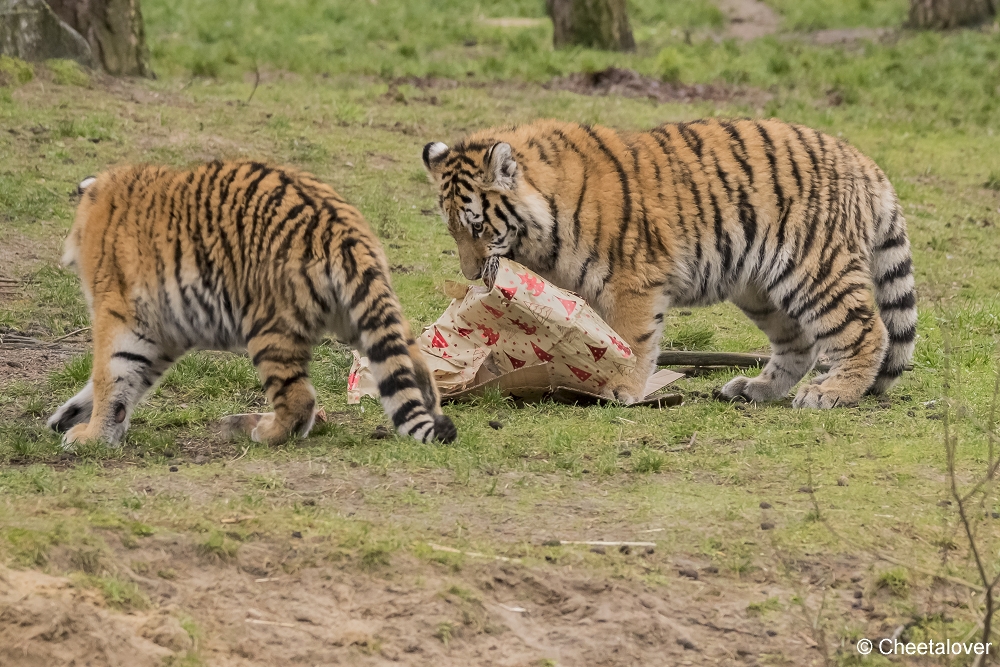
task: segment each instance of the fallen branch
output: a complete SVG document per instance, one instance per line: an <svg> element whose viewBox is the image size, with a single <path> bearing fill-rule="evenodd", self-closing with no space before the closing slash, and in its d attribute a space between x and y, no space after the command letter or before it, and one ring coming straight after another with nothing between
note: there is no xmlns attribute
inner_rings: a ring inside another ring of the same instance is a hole
<svg viewBox="0 0 1000 667"><path fill-rule="evenodd" d="M669 350L660 352L657 360L658 366L684 367L692 369L749 368L762 367L770 361L770 355L704 351L677 351ZM830 369L830 364L819 363L815 366L815 370L824 372ZM903 370L912 370L912 365L906 365Z"/></svg>

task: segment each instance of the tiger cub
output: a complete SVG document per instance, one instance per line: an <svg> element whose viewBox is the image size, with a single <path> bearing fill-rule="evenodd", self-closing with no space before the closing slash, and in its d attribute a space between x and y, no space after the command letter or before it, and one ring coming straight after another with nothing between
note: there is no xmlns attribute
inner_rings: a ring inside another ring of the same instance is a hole
<svg viewBox="0 0 1000 667"><path fill-rule="evenodd" d="M184 172L157 166L119 167L80 183L81 198L61 262L78 273L91 315L94 342L93 373L87 385L53 414L47 424L64 435L64 444L96 439L119 444L136 404L179 357L191 349L248 350L274 412L228 417L229 430L247 433L256 441L274 444L311 431L316 415L315 392L307 376L312 348L327 330L366 353L379 386L382 404L400 433L424 441L452 441L457 435L452 421L441 413L437 388L412 336L391 286L384 250L359 212L311 174L254 162L213 162Z"/></svg>
<svg viewBox="0 0 1000 667"><path fill-rule="evenodd" d="M540 120L524 126L481 130L451 147L437 141L423 147L423 163L438 188L440 208L458 248L462 271L469 280L479 278L489 256L509 257L587 299L636 352L638 373L606 389L606 395L627 403L641 398L646 378L655 368L664 315L668 307L706 305L728 299L742 309L769 337L774 355L757 378L737 377L721 388L721 398L767 401L780 399L813 368L820 353L828 356L832 368L799 389L792 405L821 409L856 404L866 392L881 394L893 385L911 359L915 339L916 313L910 249L905 222L894 190L877 164L843 141L808 128L773 120L708 120L662 125L648 132L618 132L604 127Z"/></svg>

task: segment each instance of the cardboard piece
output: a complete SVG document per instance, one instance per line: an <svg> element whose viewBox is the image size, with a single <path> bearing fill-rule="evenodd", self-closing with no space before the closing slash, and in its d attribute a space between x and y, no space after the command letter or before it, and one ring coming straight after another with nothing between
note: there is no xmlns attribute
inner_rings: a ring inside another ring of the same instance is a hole
<svg viewBox="0 0 1000 667"><path fill-rule="evenodd" d="M468 286L461 300L455 299L439 320L424 330L417 340L444 400L457 401L483 395L488 389L499 388L504 394L526 402L548 398L560 402L585 405L609 402L601 393L607 383L636 372L634 355L628 345L578 295L554 286L521 265L501 258L493 287ZM357 403L364 394L378 398L377 387L368 367L368 360L356 352L348 383L348 403ZM648 379L644 399L632 405L668 406L681 403L680 394L652 395L684 375L663 369ZM455 285L447 286L454 294Z"/></svg>

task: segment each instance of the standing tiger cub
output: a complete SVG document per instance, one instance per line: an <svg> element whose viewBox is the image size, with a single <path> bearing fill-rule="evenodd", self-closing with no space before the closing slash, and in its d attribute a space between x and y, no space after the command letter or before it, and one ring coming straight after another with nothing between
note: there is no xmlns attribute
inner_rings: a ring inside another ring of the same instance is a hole
<svg viewBox="0 0 1000 667"><path fill-rule="evenodd" d="M910 248L903 216L894 189L874 162L846 143L814 130L773 120L709 120L663 125L643 133L620 133L607 128L544 120L523 126L480 131L451 148L440 142L425 145L422 161L438 187L440 208L458 247L462 271L469 280L480 277L489 256L507 256L582 296L632 345L638 363L636 375L606 390L607 395L629 403L641 397L647 375L654 370L666 308L733 301L766 333L774 350L770 361L757 378L737 377L720 389L724 399L779 400L812 369L820 353L829 356L831 369L797 391L794 407L826 408L856 404L866 392L883 393L894 384L913 354L916 318Z"/></svg>
<svg viewBox="0 0 1000 667"><path fill-rule="evenodd" d="M80 183L81 198L62 261L78 273L91 314L94 344L93 373L86 387L57 410L47 424L64 435L64 444L100 438L115 445L124 437L134 406L181 355L190 349L248 350L274 412L227 417L230 426L260 442L279 443L294 435L307 436L316 418L315 392L307 376L312 348L328 330L369 356L385 410L400 433L425 441L455 439L454 423L441 413L437 388L414 341L390 283L387 262L381 246L358 211L310 174L253 162L213 162L185 172L154 166L120 167Z"/></svg>

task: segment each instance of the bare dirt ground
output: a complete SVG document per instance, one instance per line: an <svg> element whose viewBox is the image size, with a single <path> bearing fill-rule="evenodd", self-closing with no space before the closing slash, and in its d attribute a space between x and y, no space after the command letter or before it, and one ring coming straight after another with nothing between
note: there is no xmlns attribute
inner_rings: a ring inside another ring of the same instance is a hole
<svg viewBox="0 0 1000 667"><path fill-rule="evenodd" d="M116 613L105 608L102 596L95 591L75 587L67 578L50 576L33 570L17 571L0 567L0 664L21 667L51 667L57 665L102 665L138 667L159 667L166 658L191 647L191 638L166 608L153 612Z"/></svg>
<svg viewBox="0 0 1000 667"><path fill-rule="evenodd" d="M51 372L64 366L67 361L75 355L79 354L80 350L61 349L57 350L7 349L0 348L0 392L8 388L16 382L32 382L44 380Z"/></svg>
<svg viewBox="0 0 1000 667"><path fill-rule="evenodd" d="M611 67L597 72L581 72L554 79L545 86L552 89L565 90L586 95L614 95L626 97L647 98L662 103L690 103L702 101L711 101L721 103L743 101L761 105L769 98L766 92L746 87L729 86L724 84L695 84L691 85L674 82L666 82L654 77L645 76L627 68Z"/></svg>
<svg viewBox="0 0 1000 667"><path fill-rule="evenodd" d="M729 21L725 32L725 36L745 40L750 40L773 34L780 28L781 20L780 15L767 5L759 0L716 0L716 4Z"/></svg>
<svg viewBox="0 0 1000 667"><path fill-rule="evenodd" d="M159 533L136 544L123 544L117 532L102 533L110 550L101 566L139 585L157 611L122 614L105 608L98 595L73 588L67 580L30 572L0 573L0 646L6 646L11 666L73 664L66 656L93 658L93 664L141 665L187 648L176 628L178 610L197 621L199 652L205 664L224 666L319 664L380 665L540 665L545 658L562 665L822 665L823 635L814 636L809 618L822 604L826 614L849 616L860 625L889 632L876 592L863 609L853 598L865 566L857 557L789 563L785 573L762 570L740 576L714 568L707 557L662 556L643 548L580 550L560 557L566 566L556 569L483 557L433 559L399 551L369 566L339 553L329 537L293 534L286 540L247 540L231 558L207 555L185 534ZM537 521L507 523L486 501L444 506L439 514L393 507L393 521L427 523L446 540L458 516L467 519L472 539L486 535L510 548L594 523L588 533L611 536L622 529L613 522L613 508L601 506L598 489L579 489L572 500L557 500L538 509ZM447 483L439 473L415 480L400 473L387 478L357 470L316 480L303 465L282 466L286 478L281 505L305 499L363 518L386 511L372 500L389 488L415 484L422 494ZM137 492L186 496L196 507L225 492L225 479L194 484L182 475L156 478L140 476L132 482ZM769 598L789 599L801 594L801 615L747 614L748 605ZM640 577L617 577L585 560L603 558L614 568L664 572L668 582L647 586ZM52 552L51 567L72 563L72 552ZM246 475L265 471L258 462L239 469ZM813 583L833 585L821 601ZM134 662L119 658L134 653Z"/></svg>
<svg viewBox="0 0 1000 667"><path fill-rule="evenodd" d="M136 542L113 530L98 531L107 548L90 569L136 583L150 601L152 611L117 612L107 608L100 594L73 586L68 580L31 572L0 571L0 665L26 665L143 665L186 652L193 640L204 664L225 667L268 665L497 665L527 667L543 664L611 666L640 665L821 665L834 648L815 616L843 619L875 636L887 636L899 622L887 616L888 592L869 588L857 599L872 566L865 556L823 556L740 573L716 567L708 556L681 552L664 554L654 549L581 546L563 550L547 564L518 561L519 545L544 543L554 537L620 539L642 526L623 526L617 500L606 498L599 483L586 483L537 503L529 522L508 510L524 501L510 474L500 476L503 498L468 497L445 471L375 473L360 467L328 470L303 462L236 461L214 476L158 475L140 472L128 482L133 494L186 499L192 510L225 531L238 521L243 534L237 554L208 554L191 533L159 532ZM234 480L278 472L283 476L280 489L268 496L269 514L299 504L363 521L391 517L394 524L454 544L457 525L463 539L495 544L509 559L401 549L368 562L340 549L332 536L288 531L288 538L254 538L259 528L253 515L213 518L212 502L235 492ZM79 552L59 547L49 554L49 568L66 571L81 561ZM790 613L748 612L771 598L798 601ZM192 618L199 631L185 643L177 618ZM422 507L397 502L407 489L429 500ZM938 586L921 594L958 600L961 592ZM181 457L172 461L183 468L193 463Z"/></svg>

